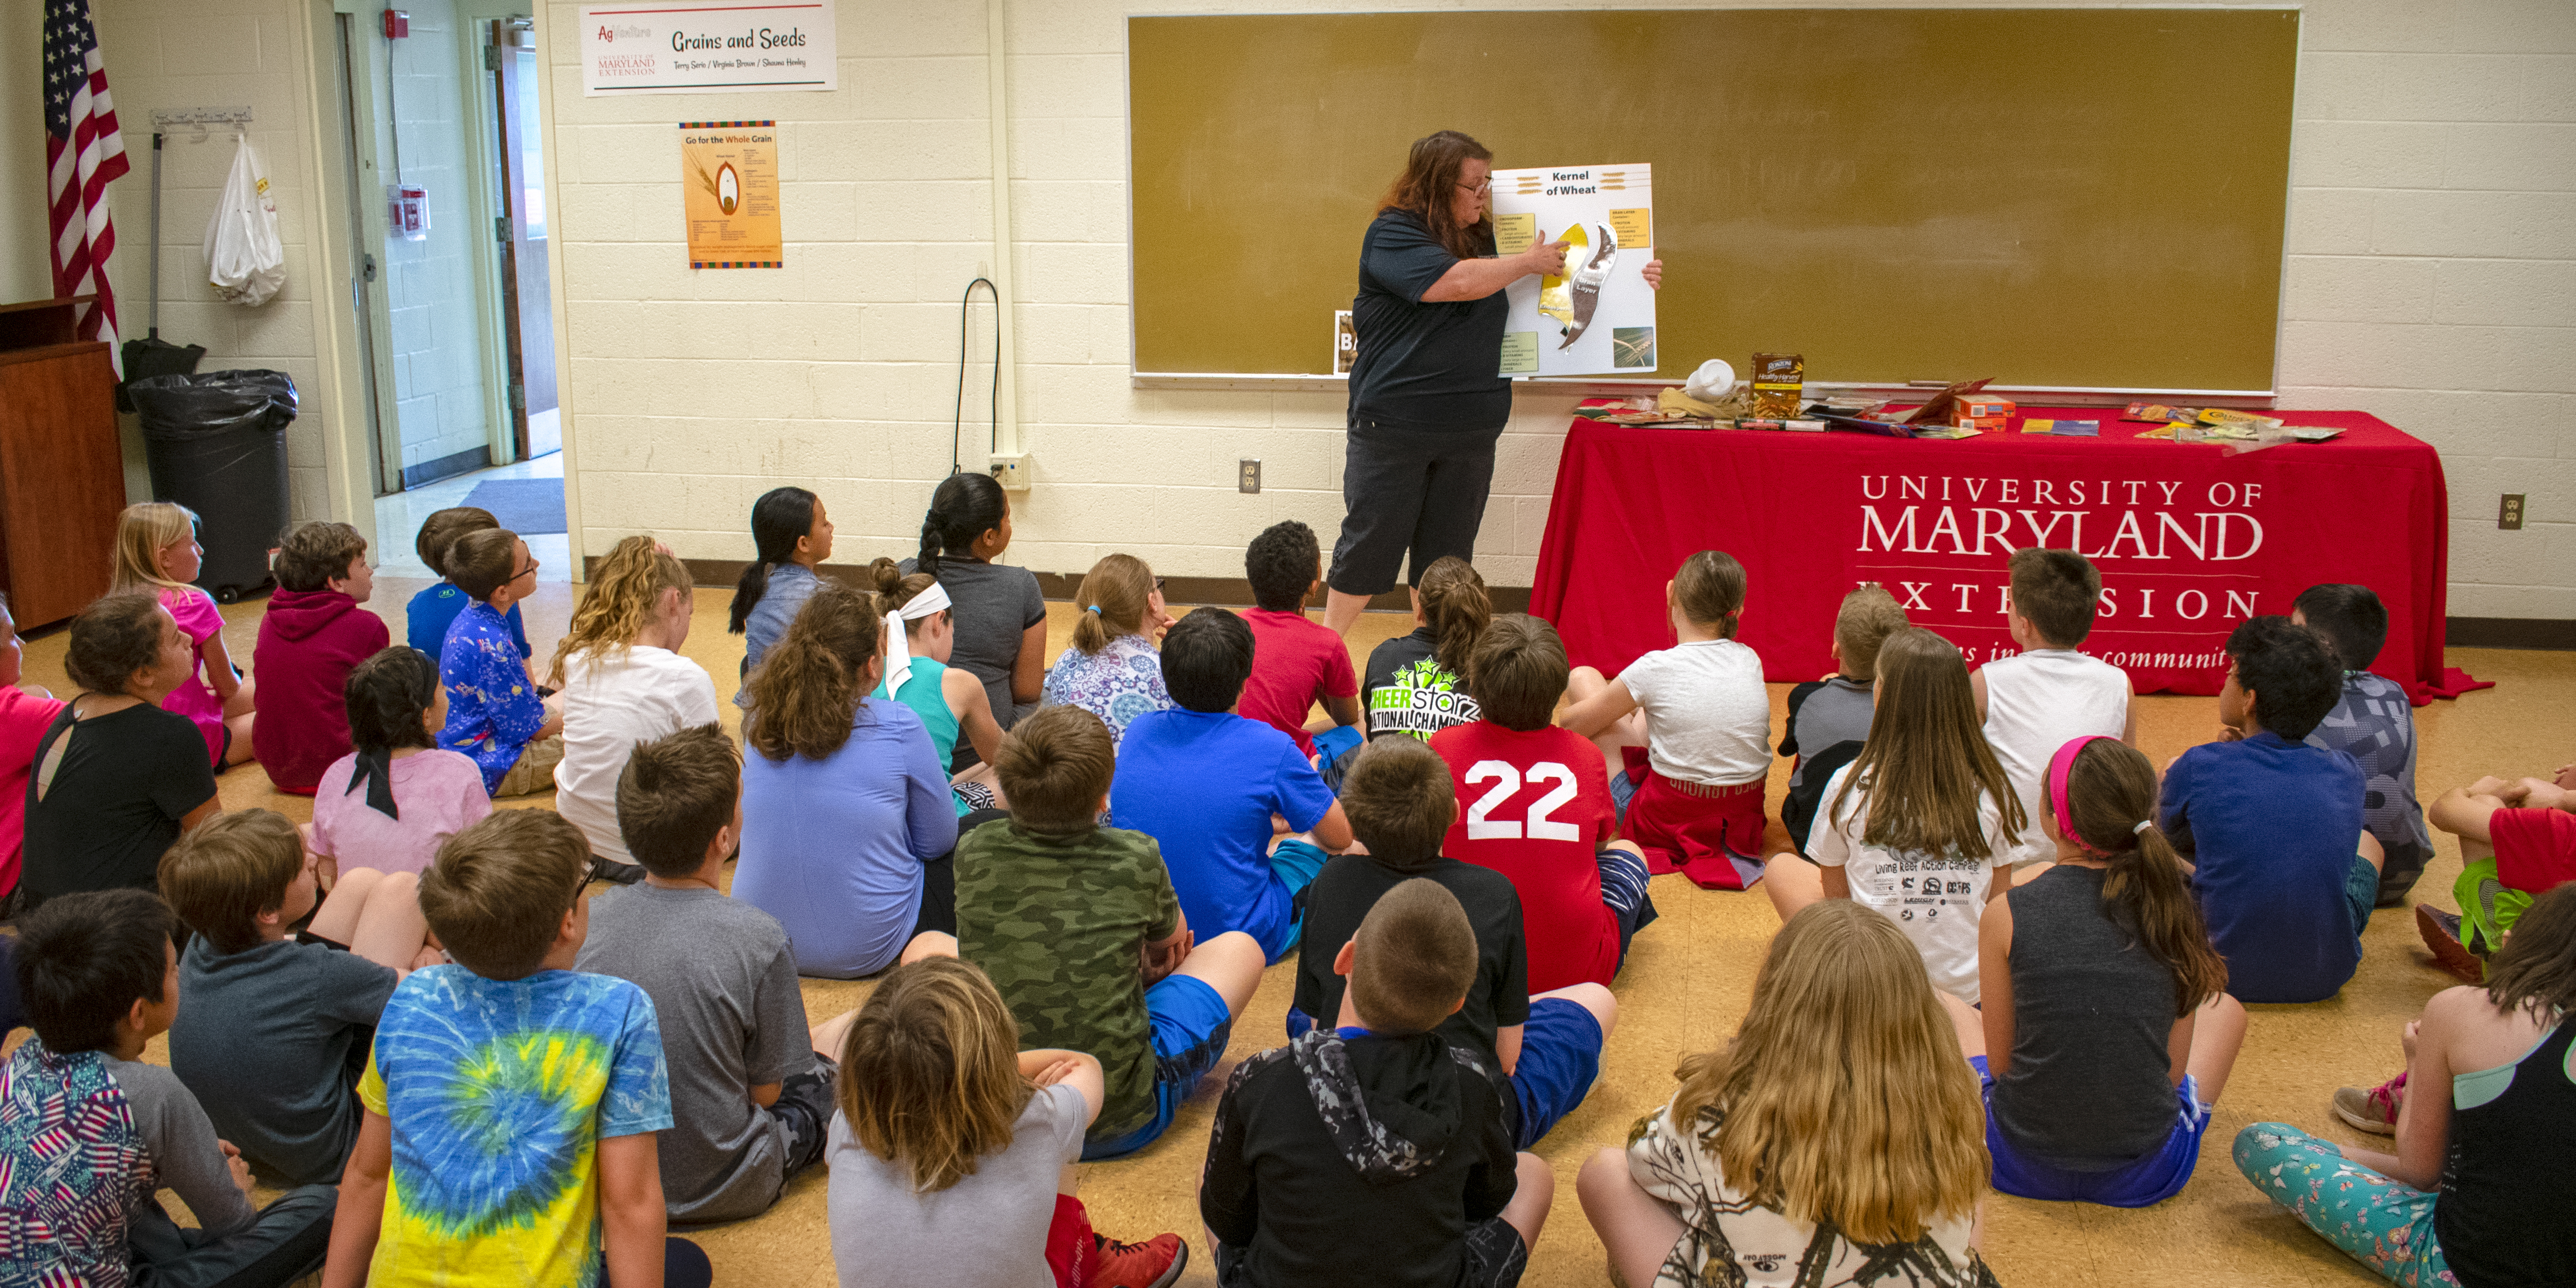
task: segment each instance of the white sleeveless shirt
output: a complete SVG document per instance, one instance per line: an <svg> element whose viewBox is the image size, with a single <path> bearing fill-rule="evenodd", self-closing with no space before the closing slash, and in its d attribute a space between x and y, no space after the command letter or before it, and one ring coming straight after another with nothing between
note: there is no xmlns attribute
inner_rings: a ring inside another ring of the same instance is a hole
<svg viewBox="0 0 2576 1288"><path fill-rule="evenodd" d="M1983 731L2023 805L2027 817L2012 859L2017 864L2051 859L2056 851L2039 824L2045 804L2045 778L2051 759L2065 742L2086 735L2121 737L2126 726L2130 684L2122 669L2070 649L2035 650L1987 663L1982 667L1988 708Z"/></svg>

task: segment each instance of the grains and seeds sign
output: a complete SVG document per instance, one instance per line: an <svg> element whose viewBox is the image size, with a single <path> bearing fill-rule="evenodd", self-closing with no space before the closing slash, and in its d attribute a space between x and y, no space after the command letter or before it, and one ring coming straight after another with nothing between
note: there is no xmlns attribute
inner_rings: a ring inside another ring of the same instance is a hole
<svg viewBox="0 0 2576 1288"><path fill-rule="evenodd" d="M722 0L679 0L675 3L640 2L586 5L579 10L584 96L796 90L830 91L838 88L834 7L828 0L789 0L783 3L726 3Z"/></svg>
<svg viewBox="0 0 2576 1288"><path fill-rule="evenodd" d="M773 120L681 123L681 164L689 262L692 269L782 268L783 240L779 207L776 128Z"/></svg>

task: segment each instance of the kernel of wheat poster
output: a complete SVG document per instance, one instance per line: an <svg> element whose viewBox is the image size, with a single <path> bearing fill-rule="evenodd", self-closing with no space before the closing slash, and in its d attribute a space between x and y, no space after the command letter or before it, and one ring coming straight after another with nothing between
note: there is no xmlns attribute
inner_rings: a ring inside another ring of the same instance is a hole
<svg viewBox="0 0 2576 1288"><path fill-rule="evenodd" d="M1655 296L1642 277L1643 266L1654 258L1650 164L1637 164L1493 170L1491 208L1500 255L1514 255L1541 241L1568 243L1565 267L1559 274L1522 278L1506 288L1509 312L1499 371L1506 376L1624 375L1650 378L1657 367Z"/></svg>
<svg viewBox="0 0 2576 1288"><path fill-rule="evenodd" d="M779 209L777 133L774 120L681 123L682 174L689 268L697 269L782 268L783 236Z"/></svg>

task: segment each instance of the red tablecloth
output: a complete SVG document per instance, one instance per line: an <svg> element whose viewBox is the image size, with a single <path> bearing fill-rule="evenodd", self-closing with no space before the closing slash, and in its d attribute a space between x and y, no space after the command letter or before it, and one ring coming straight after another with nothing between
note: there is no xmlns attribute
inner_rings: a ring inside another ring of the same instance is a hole
<svg viewBox="0 0 2576 1288"><path fill-rule="evenodd" d="M1859 433L1631 429L1577 418L1566 437L1533 588L1532 611L1556 624L1574 660L1614 674L1643 652L1671 644L1663 589L1684 556L1709 547L1732 553L1749 571L1749 598L1738 637L1761 654L1770 681L1807 681L1831 672L1831 626L1841 598L1855 584L1878 581L1898 597L1912 620L1961 646L1971 666L2014 652L2004 613L2009 551L2031 545L2078 549L2102 570L2106 594L2085 651L2124 667L2140 692L2215 693L2225 677L2224 639L2249 615L2289 613L2297 592L2320 581L2370 585L2392 615L2387 644L2371 669L2406 684L2418 703L2482 685L2443 665L2448 500L2440 461L2432 447L2362 412L2286 413L2291 424L2344 427L2341 438L2226 456L2218 446L2135 439L2148 425L2117 421L2118 409L2026 409L2026 414L2102 420L2101 438L1996 433L1965 440L1900 440Z"/></svg>

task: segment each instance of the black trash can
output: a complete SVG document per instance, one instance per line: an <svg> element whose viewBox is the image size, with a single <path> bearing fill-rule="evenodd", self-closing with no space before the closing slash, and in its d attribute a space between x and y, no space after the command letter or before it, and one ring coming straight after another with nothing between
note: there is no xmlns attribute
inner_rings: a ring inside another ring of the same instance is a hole
<svg viewBox="0 0 2576 1288"><path fill-rule="evenodd" d="M298 396L290 376L275 370L229 370L209 373L145 377L126 386L139 413L155 499L184 505L198 515L204 556L197 584L221 602L230 603L265 587L270 580L269 555L289 521L289 492L285 428L297 416Z"/></svg>

